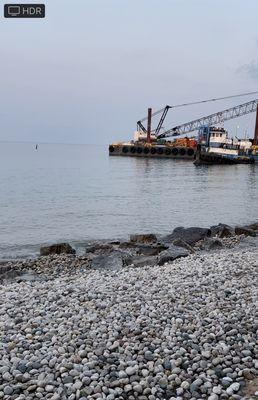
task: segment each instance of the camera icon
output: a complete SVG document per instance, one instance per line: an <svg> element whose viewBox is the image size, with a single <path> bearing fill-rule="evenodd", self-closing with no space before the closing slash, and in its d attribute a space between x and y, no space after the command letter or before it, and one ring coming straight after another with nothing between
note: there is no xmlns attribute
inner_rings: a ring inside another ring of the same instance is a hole
<svg viewBox="0 0 258 400"><path fill-rule="evenodd" d="M16 6L9 5L7 9L8 11L8 13L9 15L14 17L20 15L21 11L21 10L20 6L14 5Z"/></svg>

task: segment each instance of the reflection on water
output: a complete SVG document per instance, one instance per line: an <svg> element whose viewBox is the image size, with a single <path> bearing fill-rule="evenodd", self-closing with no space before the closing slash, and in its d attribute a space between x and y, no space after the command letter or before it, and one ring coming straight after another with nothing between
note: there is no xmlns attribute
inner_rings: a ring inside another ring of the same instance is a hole
<svg viewBox="0 0 258 400"><path fill-rule="evenodd" d="M192 225L209 226L222 221L231 224L251 222L257 219L258 203L257 179L258 165L212 166L195 167L190 161L121 157L108 157L107 148L100 146L40 145L36 152L33 144L0 144L0 255L15 254L34 254L40 243L60 240L79 241L95 238L104 238L125 237L132 232L151 232L166 233L180 225L188 226Z"/></svg>

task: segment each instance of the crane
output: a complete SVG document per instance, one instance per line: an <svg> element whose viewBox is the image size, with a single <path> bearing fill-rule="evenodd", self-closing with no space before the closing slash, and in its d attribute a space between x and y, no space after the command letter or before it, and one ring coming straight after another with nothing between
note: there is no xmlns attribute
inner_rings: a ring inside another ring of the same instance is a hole
<svg viewBox="0 0 258 400"><path fill-rule="evenodd" d="M159 139L167 137L177 136L198 130L202 126L206 125L210 126L239 117L248 114L252 112L258 111L258 99L256 99L245 103L241 104L213 114L203 117L197 119L174 127L162 133L157 135L158 140Z"/></svg>
<svg viewBox="0 0 258 400"><path fill-rule="evenodd" d="M247 92L239 94L227 96L216 98L208 99L204 100L185 103L175 105L171 106L172 105L167 105L163 108L152 113L152 117L153 117L161 113L163 113L162 114L155 131L155 135L158 136L169 109L182 107L212 102L228 99L239 97L248 96L258 93L258 91L255 91L251 92ZM147 130L142 123L148 119L148 117L145 117L138 121L137 122L137 130L140 130L147 134Z"/></svg>

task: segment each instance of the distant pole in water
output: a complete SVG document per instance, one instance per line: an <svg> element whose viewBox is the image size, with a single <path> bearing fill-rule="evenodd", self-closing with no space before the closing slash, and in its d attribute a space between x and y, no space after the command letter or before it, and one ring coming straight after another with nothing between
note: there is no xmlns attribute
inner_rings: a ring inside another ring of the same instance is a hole
<svg viewBox="0 0 258 400"><path fill-rule="evenodd" d="M37 151L38 147L38 144L36 144L35 148Z"/></svg>

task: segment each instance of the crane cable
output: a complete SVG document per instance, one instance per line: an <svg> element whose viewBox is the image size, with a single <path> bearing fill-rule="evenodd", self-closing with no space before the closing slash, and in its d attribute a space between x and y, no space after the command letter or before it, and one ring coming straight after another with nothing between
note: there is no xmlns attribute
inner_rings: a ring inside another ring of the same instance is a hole
<svg viewBox="0 0 258 400"><path fill-rule="evenodd" d="M219 98L215 98L204 100L180 104L171 106L169 104L167 107L172 108L176 108L193 105L199 104L216 101L234 98L239 97L256 94L258 93L258 91L254 91L252 92L248 92L240 94L222 97ZM159 110L158 110L151 115L154 116L162 112L163 112L166 107L165 107ZM146 117L142 119L141 118L140 122L147 120L147 117Z"/></svg>

